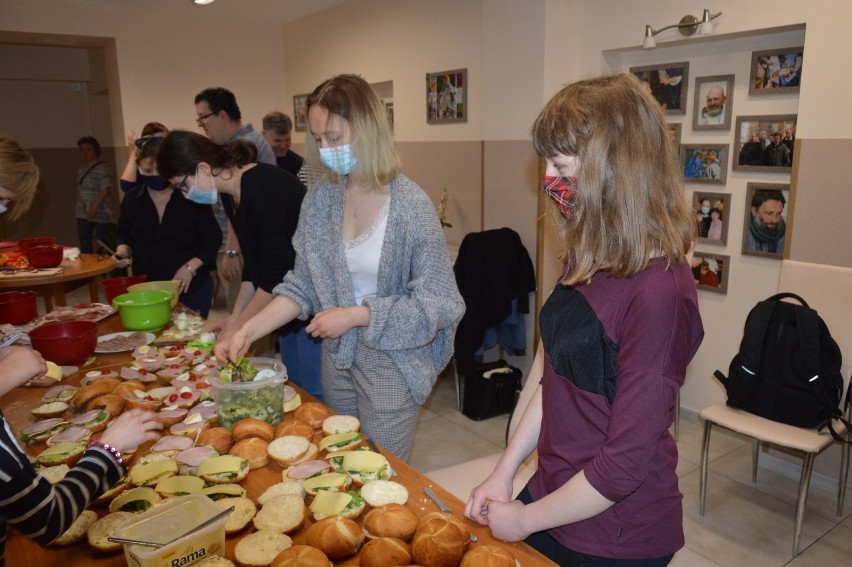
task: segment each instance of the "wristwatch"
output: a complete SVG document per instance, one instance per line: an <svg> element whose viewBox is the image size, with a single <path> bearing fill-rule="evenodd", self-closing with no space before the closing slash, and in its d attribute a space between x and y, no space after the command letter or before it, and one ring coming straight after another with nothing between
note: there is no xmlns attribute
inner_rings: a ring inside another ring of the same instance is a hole
<svg viewBox="0 0 852 567"><path fill-rule="evenodd" d="M241 251L237 250L227 250L226 253L228 258L235 258L239 256Z"/></svg>

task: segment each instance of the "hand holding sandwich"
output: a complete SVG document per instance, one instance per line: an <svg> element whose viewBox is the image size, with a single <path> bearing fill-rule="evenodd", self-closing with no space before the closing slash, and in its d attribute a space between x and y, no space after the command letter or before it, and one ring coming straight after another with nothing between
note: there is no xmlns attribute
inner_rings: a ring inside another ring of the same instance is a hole
<svg viewBox="0 0 852 567"><path fill-rule="evenodd" d="M158 439L163 426L157 419L154 412L137 409L132 409L123 413L117 418L102 433L99 440L104 443L116 448L121 453L135 450L138 446L146 441Z"/></svg>

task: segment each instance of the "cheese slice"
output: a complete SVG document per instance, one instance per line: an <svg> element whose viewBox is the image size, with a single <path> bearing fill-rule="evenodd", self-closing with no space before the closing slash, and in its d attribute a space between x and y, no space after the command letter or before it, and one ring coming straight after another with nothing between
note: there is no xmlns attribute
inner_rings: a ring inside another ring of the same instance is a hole
<svg viewBox="0 0 852 567"><path fill-rule="evenodd" d="M335 515L343 511L352 500L352 496L345 492L336 492L320 491L316 495L309 508L312 513L327 516Z"/></svg>
<svg viewBox="0 0 852 567"><path fill-rule="evenodd" d="M235 484L221 484L215 485L200 490L199 493L212 497L219 495L227 497L240 497L245 496L246 492L242 486Z"/></svg>
<svg viewBox="0 0 852 567"><path fill-rule="evenodd" d="M306 491L315 490L319 488L326 488L339 487L349 483L350 480L348 474L338 473L327 473L325 474L309 478L304 481L303 486Z"/></svg>
<svg viewBox="0 0 852 567"><path fill-rule="evenodd" d="M152 504L160 501L161 497L154 490L149 487L139 487L124 492L111 501L109 508L111 512L116 512L129 503L144 500Z"/></svg>
<svg viewBox="0 0 852 567"><path fill-rule="evenodd" d="M48 457L54 455L70 454L75 452L79 452L79 447L81 443L61 442L47 448L40 453L39 457Z"/></svg>
<svg viewBox="0 0 852 567"><path fill-rule="evenodd" d="M343 459L342 469L346 471L365 472L378 472L388 465L386 458L381 454L369 451L351 451L346 454Z"/></svg>
<svg viewBox="0 0 852 567"><path fill-rule="evenodd" d="M46 376L55 380L61 380L63 376L61 367L50 361L46 361L47 371Z"/></svg>
<svg viewBox="0 0 852 567"><path fill-rule="evenodd" d="M201 478L187 475L179 475L166 478L159 481L155 487L155 491L165 496L169 496L179 494L191 494L199 491L203 488L205 483Z"/></svg>
<svg viewBox="0 0 852 567"><path fill-rule="evenodd" d="M351 432L347 433L333 434L323 438L318 445L320 451L322 451L333 445L342 444L349 442L361 437L361 433L357 432Z"/></svg>
<svg viewBox="0 0 852 567"><path fill-rule="evenodd" d="M237 456L231 455L222 455L207 459L199 465L197 473L200 476L215 474L230 473L238 473L245 462L247 466L247 461Z"/></svg>
<svg viewBox="0 0 852 567"><path fill-rule="evenodd" d="M139 486L145 486L165 477L176 475L180 467L174 459L167 458L153 461L143 464L138 464L132 467L130 471L130 479L133 484Z"/></svg>

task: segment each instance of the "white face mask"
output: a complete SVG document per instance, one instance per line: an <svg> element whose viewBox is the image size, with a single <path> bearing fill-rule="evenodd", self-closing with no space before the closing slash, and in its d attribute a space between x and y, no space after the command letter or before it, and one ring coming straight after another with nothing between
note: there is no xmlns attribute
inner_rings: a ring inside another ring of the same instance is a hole
<svg viewBox="0 0 852 567"><path fill-rule="evenodd" d="M332 148L324 147L319 148L321 163L339 175L347 175L356 169L359 160L353 155L351 143L346 145L337 146Z"/></svg>

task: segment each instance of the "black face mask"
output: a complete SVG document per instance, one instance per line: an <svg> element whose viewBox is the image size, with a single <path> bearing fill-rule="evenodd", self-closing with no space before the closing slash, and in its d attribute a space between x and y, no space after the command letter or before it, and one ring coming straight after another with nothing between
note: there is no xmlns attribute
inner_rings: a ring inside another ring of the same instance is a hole
<svg viewBox="0 0 852 567"><path fill-rule="evenodd" d="M162 191L168 187L168 182L160 176L156 175L144 175L139 172L138 177L139 181L149 188L155 191Z"/></svg>

